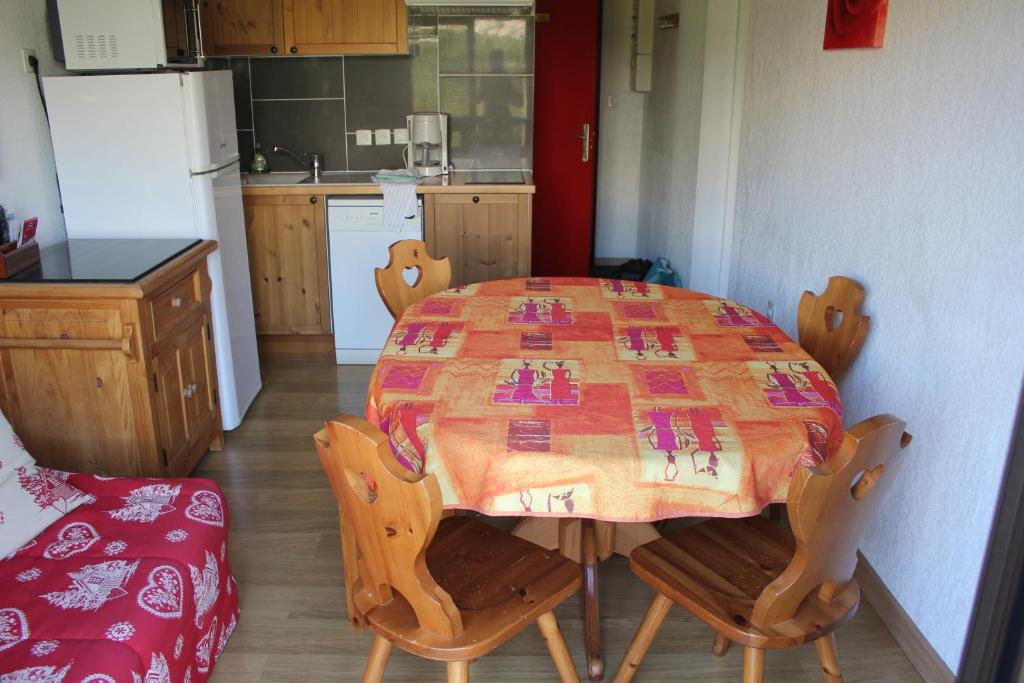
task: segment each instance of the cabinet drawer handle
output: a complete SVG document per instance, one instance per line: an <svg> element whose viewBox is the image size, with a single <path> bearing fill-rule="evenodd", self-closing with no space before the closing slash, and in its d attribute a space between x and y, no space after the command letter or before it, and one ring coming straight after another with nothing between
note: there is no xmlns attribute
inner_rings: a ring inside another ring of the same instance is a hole
<svg viewBox="0 0 1024 683"><path fill-rule="evenodd" d="M182 308L183 301L181 297L172 297L171 302L171 306L174 308Z"/></svg>
<svg viewBox="0 0 1024 683"><path fill-rule="evenodd" d="M314 195L314 197L310 197L309 201L311 204L315 204L317 203L317 199Z"/></svg>
<svg viewBox="0 0 1024 683"><path fill-rule="evenodd" d="M494 266L498 263L497 262L496 260L492 260L488 261L480 261L480 265L485 266Z"/></svg>
<svg viewBox="0 0 1024 683"><path fill-rule="evenodd" d="M474 203L479 203L480 199L479 196L473 196L472 201Z"/></svg>
<svg viewBox="0 0 1024 683"><path fill-rule="evenodd" d="M297 49L295 46L291 46L289 50L291 54L295 54L297 53Z"/></svg>
<svg viewBox="0 0 1024 683"><path fill-rule="evenodd" d="M273 46L270 48L270 52L273 54L277 54L278 50L279 49L275 46Z"/></svg>
<svg viewBox="0 0 1024 683"><path fill-rule="evenodd" d="M185 387L184 392L184 398L188 399L195 395L198 388L196 384L190 384Z"/></svg>

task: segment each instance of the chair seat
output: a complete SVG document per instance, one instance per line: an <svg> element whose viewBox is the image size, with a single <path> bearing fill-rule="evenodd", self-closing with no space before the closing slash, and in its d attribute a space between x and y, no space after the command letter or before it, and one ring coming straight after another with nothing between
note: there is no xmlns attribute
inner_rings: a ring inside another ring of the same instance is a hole
<svg viewBox="0 0 1024 683"><path fill-rule="evenodd" d="M639 547L630 556L630 566L639 578L731 640L747 646L762 649L786 648L815 640L833 631L854 615L859 604L859 587L854 579L829 602L820 599L815 592L804 601L796 615L791 619L768 626L753 625L750 620L756 600L767 585L780 575L793 557L796 542L785 529L761 517L740 519L714 519L685 529Z"/></svg>
<svg viewBox="0 0 1024 683"><path fill-rule="evenodd" d="M552 610L580 587L581 571L579 565L553 552L466 516L443 518L426 554L427 567L439 585L450 594L462 617L464 630L460 636L450 639L419 627L409 603L396 592L393 599L384 605L374 605L360 584L356 585L356 602L375 631L408 652L427 658L445 661L463 661L483 656L531 624L541 615Z"/></svg>

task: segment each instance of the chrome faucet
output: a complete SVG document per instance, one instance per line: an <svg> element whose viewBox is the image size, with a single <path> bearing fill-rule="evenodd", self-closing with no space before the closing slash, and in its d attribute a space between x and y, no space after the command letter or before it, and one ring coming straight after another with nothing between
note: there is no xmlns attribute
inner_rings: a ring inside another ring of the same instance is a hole
<svg viewBox="0 0 1024 683"><path fill-rule="evenodd" d="M302 167L308 167L307 169L312 175L314 181L319 181L322 173L322 158L320 154L316 153L304 153L301 157L292 151L284 147L275 145L271 150L276 153L282 152L287 154L294 158Z"/></svg>

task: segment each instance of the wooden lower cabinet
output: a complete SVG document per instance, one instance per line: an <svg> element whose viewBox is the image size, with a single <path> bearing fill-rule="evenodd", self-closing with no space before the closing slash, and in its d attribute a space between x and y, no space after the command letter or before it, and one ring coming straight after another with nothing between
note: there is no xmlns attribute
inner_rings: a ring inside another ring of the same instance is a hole
<svg viewBox="0 0 1024 683"><path fill-rule="evenodd" d="M452 267L452 285L456 286L489 280L530 276L531 270L532 194L459 194L439 193L424 196L425 237L428 249L434 258L450 257Z"/></svg>
<svg viewBox="0 0 1024 683"><path fill-rule="evenodd" d="M213 350L206 256L217 247L215 242L203 242L132 284L0 282L0 406L31 453L41 465L65 470L123 476L186 476L208 449L220 449L223 436L217 396L216 361Z"/></svg>
<svg viewBox="0 0 1024 683"><path fill-rule="evenodd" d="M256 329L259 335L309 334L330 334L331 320L324 205L321 196L282 194L245 197L246 232Z"/></svg>
<svg viewBox="0 0 1024 683"><path fill-rule="evenodd" d="M173 471L180 471L185 467L189 455L205 434L209 433L217 416L216 396L210 389L215 381L212 346L208 320L204 317L173 339L154 359L154 383L156 406L161 427L160 440L165 467Z"/></svg>

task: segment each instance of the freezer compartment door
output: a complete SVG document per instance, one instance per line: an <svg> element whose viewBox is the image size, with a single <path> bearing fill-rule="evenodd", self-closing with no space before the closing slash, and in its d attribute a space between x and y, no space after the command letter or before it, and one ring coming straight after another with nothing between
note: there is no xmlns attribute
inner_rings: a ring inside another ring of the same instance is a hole
<svg viewBox="0 0 1024 683"><path fill-rule="evenodd" d="M191 72L183 75L183 82L187 147L190 171L194 174L204 173L217 169L238 159L238 152L232 80L232 72L224 71Z"/></svg>
<svg viewBox="0 0 1024 683"><path fill-rule="evenodd" d="M43 79L49 114L53 147L60 185L68 238L153 238L194 236L195 232L179 74L146 74L49 77Z"/></svg>

